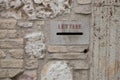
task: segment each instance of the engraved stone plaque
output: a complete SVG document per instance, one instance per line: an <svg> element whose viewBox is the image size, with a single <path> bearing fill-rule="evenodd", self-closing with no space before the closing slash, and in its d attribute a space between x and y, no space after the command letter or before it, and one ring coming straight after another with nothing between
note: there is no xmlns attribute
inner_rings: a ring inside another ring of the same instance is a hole
<svg viewBox="0 0 120 80"><path fill-rule="evenodd" d="M50 30L50 44L55 45L76 45L85 44L89 44L89 23L90 25L89 21L85 20L86 21L51 21Z"/></svg>

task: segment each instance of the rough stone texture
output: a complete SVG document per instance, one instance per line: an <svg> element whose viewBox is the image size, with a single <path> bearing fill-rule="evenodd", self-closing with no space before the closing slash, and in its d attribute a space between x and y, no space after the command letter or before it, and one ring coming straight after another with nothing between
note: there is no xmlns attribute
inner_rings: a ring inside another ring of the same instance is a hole
<svg viewBox="0 0 120 80"><path fill-rule="evenodd" d="M5 38L7 34L7 30L0 30L0 38Z"/></svg>
<svg viewBox="0 0 120 80"><path fill-rule="evenodd" d="M26 71L22 74L27 76L32 79L29 80L38 80L37 79L37 71L35 70L29 70L31 71ZM30 79L26 79L28 80ZM18 78L18 80L19 80L19 79ZM21 79L20 78L20 80L21 80ZM24 80L24 79L23 78L23 80Z"/></svg>
<svg viewBox="0 0 120 80"><path fill-rule="evenodd" d="M65 52L79 52L84 53L82 52L86 49L88 49L88 45L84 45L80 46L47 46L48 53L49 52L56 52L54 53L58 52L62 52L60 53Z"/></svg>
<svg viewBox="0 0 120 80"><path fill-rule="evenodd" d="M0 5L1 3L0 8L1 6L0 11L2 11L1 14L2 17L6 17L7 18L12 17L18 19L23 19L21 18L25 19L24 18L23 16L26 15L28 16L25 16L25 17L30 19L43 18L51 18L56 17L56 16L64 13L66 9L69 9L71 4L71 0L51 0L53 1L49 0L34 0L34 4L32 0L21 0L23 1L18 0L14 1L10 0L11 1L7 0L1 0L0 3Z"/></svg>
<svg viewBox="0 0 120 80"><path fill-rule="evenodd" d="M76 60L72 61L72 59L69 63L73 68L74 69L76 70L87 69L85 70L89 69L89 61L85 60Z"/></svg>
<svg viewBox="0 0 120 80"><path fill-rule="evenodd" d="M28 69L36 69L38 66L38 60L36 59L27 59L26 61L25 68Z"/></svg>
<svg viewBox="0 0 120 80"><path fill-rule="evenodd" d="M28 28L33 27L33 23L29 21L21 20L23 21L20 21L16 24L19 26L24 28Z"/></svg>
<svg viewBox="0 0 120 80"><path fill-rule="evenodd" d="M23 48L24 40L20 38L21 39L10 39L4 40L0 40L0 48L5 48L3 49L7 48L11 49L11 48L15 49L13 48Z"/></svg>
<svg viewBox="0 0 120 80"><path fill-rule="evenodd" d="M23 69L8 69L8 73L7 71L8 77L10 77L11 78L24 71Z"/></svg>
<svg viewBox="0 0 120 80"><path fill-rule="evenodd" d="M0 48L0 58L5 58L6 57L6 53L2 50Z"/></svg>
<svg viewBox="0 0 120 80"><path fill-rule="evenodd" d="M10 50L9 51L10 55L14 58L19 59L23 58L24 54L24 50L22 49L12 49Z"/></svg>
<svg viewBox="0 0 120 80"><path fill-rule="evenodd" d="M45 38L43 34L44 33L39 32L37 33L28 34L25 38L27 39L26 43L25 50L27 54L30 58L36 58L34 57L39 58L43 58L45 55L45 51L46 47L44 43L45 42Z"/></svg>
<svg viewBox="0 0 120 80"><path fill-rule="evenodd" d="M16 26L16 22L18 22L14 19L0 19L0 29L14 29Z"/></svg>
<svg viewBox="0 0 120 80"><path fill-rule="evenodd" d="M89 80L88 73L90 72L87 70L76 70L78 71L74 71L73 76L74 76L74 80Z"/></svg>
<svg viewBox="0 0 120 80"><path fill-rule="evenodd" d="M90 14L91 12L91 6L89 5L81 5L74 8L75 13L80 14Z"/></svg>
<svg viewBox="0 0 120 80"><path fill-rule="evenodd" d="M6 68L23 68L23 60L10 59L2 59L1 62L1 67Z"/></svg>
<svg viewBox="0 0 120 80"><path fill-rule="evenodd" d="M0 69L0 78L4 78L8 76L7 74L7 70L5 69Z"/></svg>
<svg viewBox="0 0 120 80"><path fill-rule="evenodd" d="M91 3L91 0L77 0L78 4L87 4Z"/></svg>
<svg viewBox="0 0 120 80"><path fill-rule="evenodd" d="M13 38L17 37L17 31L15 30L7 30L7 37L9 38Z"/></svg>
<svg viewBox="0 0 120 80"><path fill-rule="evenodd" d="M41 80L64 80L62 79L67 80L73 80L72 75L71 69L66 62L62 61L51 61L53 62L48 62L43 68L41 74Z"/></svg>
<svg viewBox="0 0 120 80"><path fill-rule="evenodd" d="M67 59L69 60L70 59L74 60L79 59L86 59L87 57L87 55L86 54L78 53L66 53L62 54L54 53L56 54L51 54L47 57L50 59L56 59L60 60L59 59L61 60L64 59L62 60Z"/></svg>

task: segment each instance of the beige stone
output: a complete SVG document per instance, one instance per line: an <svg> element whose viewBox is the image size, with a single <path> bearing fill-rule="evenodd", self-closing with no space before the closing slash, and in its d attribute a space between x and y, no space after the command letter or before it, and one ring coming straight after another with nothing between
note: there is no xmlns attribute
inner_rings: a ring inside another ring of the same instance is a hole
<svg viewBox="0 0 120 80"><path fill-rule="evenodd" d="M91 0L77 0L78 4L87 4L91 3Z"/></svg>
<svg viewBox="0 0 120 80"><path fill-rule="evenodd" d="M76 69L78 70L83 69L89 69L90 68L89 63L89 61L85 60L76 60L72 61L73 60L69 61L69 63L73 68L73 69L77 70Z"/></svg>
<svg viewBox="0 0 120 80"><path fill-rule="evenodd" d="M9 49L14 48L23 48L24 41L21 37L20 39L9 39L0 41L0 48L11 48Z"/></svg>
<svg viewBox="0 0 120 80"><path fill-rule="evenodd" d="M74 60L79 59L86 59L87 58L87 54L75 53L66 53L62 54L54 53L55 54L51 54L47 57L50 59L59 59L57 60L62 59L70 59Z"/></svg>
<svg viewBox="0 0 120 80"><path fill-rule="evenodd" d="M1 62L1 67L4 68L23 68L23 60L21 59L2 59Z"/></svg>
<svg viewBox="0 0 120 80"><path fill-rule="evenodd" d="M24 72L23 75L25 75L31 78L31 80L37 80L37 70L29 70L28 72L28 70ZM20 78L20 80L21 80L21 79ZM24 79L23 78L23 80L24 80ZM25 78L25 80L26 80L26 79ZM29 80L29 79L28 78L28 80Z"/></svg>
<svg viewBox="0 0 120 80"><path fill-rule="evenodd" d="M5 69L0 69L0 78L4 78L8 76L7 74L7 70Z"/></svg>
<svg viewBox="0 0 120 80"><path fill-rule="evenodd" d="M74 8L75 13L80 14L91 14L91 6L89 5L80 5Z"/></svg>
<svg viewBox="0 0 120 80"><path fill-rule="evenodd" d="M12 49L10 50L9 51L10 55L14 58L18 59L23 58L24 54L24 50L22 49Z"/></svg>
<svg viewBox="0 0 120 80"><path fill-rule="evenodd" d="M0 48L0 58L5 58L6 57L6 53L2 50Z"/></svg>
<svg viewBox="0 0 120 80"><path fill-rule="evenodd" d="M88 45L82 45L80 46L47 46L48 53L49 52L56 52L54 53L59 52L79 52L84 53L82 52L86 49L88 49Z"/></svg>
<svg viewBox="0 0 120 80"><path fill-rule="evenodd" d="M14 19L0 19L0 29L14 29L16 26L16 22L18 22Z"/></svg>
<svg viewBox="0 0 120 80"><path fill-rule="evenodd" d="M9 38L13 38L17 37L17 31L15 30L8 30L7 33L7 37Z"/></svg>
<svg viewBox="0 0 120 80"><path fill-rule="evenodd" d="M24 71L23 69L8 69L8 76L11 78Z"/></svg>
<svg viewBox="0 0 120 80"><path fill-rule="evenodd" d="M33 69L38 68L38 60L36 59L27 59L25 63L25 68L28 69Z"/></svg>
<svg viewBox="0 0 120 80"><path fill-rule="evenodd" d="M0 38L5 38L7 34L7 30L0 30Z"/></svg>
<svg viewBox="0 0 120 80"><path fill-rule="evenodd" d="M47 46L47 50L50 52L68 52L67 48L65 47L67 46Z"/></svg>
<svg viewBox="0 0 120 80"><path fill-rule="evenodd" d="M89 80L89 75L88 77L89 71L90 70L78 70L74 71L73 75L75 80L80 80L78 79L83 80Z"/></svg>
<svg viewBox="0 0 120 80"><path fill-rule="evenodd" d="M20 27L24 28L28 28L33 27L33 23L29 21L21 20L23 21L18 21L17 25Z"/></svg>

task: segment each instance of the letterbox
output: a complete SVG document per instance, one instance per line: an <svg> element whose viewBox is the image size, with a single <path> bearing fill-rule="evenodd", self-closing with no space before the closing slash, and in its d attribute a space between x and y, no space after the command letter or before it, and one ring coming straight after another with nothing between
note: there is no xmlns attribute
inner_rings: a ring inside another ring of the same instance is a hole
<svg viewBox="0 0 120 80"><path fill-rule="evenodd" d="M89 35L90 23L86 21L51 21L50 24L50 44L55 45L78 45L85 44L89 44Z"/></svg>

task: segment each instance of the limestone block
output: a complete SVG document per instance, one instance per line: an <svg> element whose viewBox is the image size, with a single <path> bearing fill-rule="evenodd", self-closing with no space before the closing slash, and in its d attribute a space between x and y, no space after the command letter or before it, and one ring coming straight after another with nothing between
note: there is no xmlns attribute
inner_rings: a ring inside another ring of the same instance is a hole
<svg viewBox="0 0 120 80"><path fill-rule="evenodd" d="M17 59L19 60L15 59L2 59L1 62L1 67L4 68L23 68L23 60L19 59L21 60Z"/></svg>
<svg viewBox="0 0 120 80"><path fill-rule="evenodd" d="M49 54L48 58L51 59L66 60L67 59L68 60L73 59L71 60L82 59L86 59L87 58L87 54L75 53L67 53L61 54L56 53L52 54Z"/></svg>
<svg viewBox="0 0 120 80"><path fill-rule="evenodd" d="M7 37L9 38L13 38L17 37L17 31L15 30L7 30Z"/></svg>
<svg viewBox="0 0 120 80"><path fill-rule="evenodd" d="M74 8L75 13L80 14L91 14L91 6L89 5L80 5Z"/></svg>
<svg viewBox="0 0 120 80"><path fill-rule="evenodd" d="M45 38L43 33L41 32L34 32L36 33L29 34L25 37L26 39L26 43L25 50L27 54L30 58L44 58L45 54L46 47L44 41L45 43Z"/></svg>
<svg viewBox="0 0 120 80"><path fill-rule="evenodd" d="M22 74L28 76L30 78L32 79L27 79L28 80L37 80L37 71L35 70L29 70L31 71L26 71ZM20 80L22 80L21 78ZM23 78L23 80L24 80L24 79ZM25 80L26 80L26 79L25 79Z"/></svg>
<svg viewBox="0 0 120 80"><path fill-rule="evenodd" d="M77 0L78 4L87 4L91 3L91 0Z"/></svg>
<svg viewBox="0 0 120 80"><path fill-rule="evenodd" d="M38 68L38 60L36 59L27 59L25 63L25 68L28 69L33 69Z"/></svg>
<svg viewBox="0 0 120 80"><path fill-rule="evenodd" d="M43 68L41 72L41 80L73 80L71 67L68 67L70 66L66 63L68 62L62 61L50 61L52 62L48 62Z"/></svg>
<svg viewBox="0 0 120 80"><path fill-rule="evenodd" d="M80 80L78 79L83 80L89 80L89 74L88 76L89 72L88 70L76 70L73 74L75 80Z"/></svg>
<svg viewBox="0 0 120 80"><path fill-rule="evenodd" d="M0 69L0 78L4 78L8 76L7 74L7 70L5 69Z"/></svg>
<svg viewBox="0 0 120 80"><path fill-rule="evenodd" d="M47 46L48 53L49 52L68 52L68 50L66 46Z"/></svg>
<svg viewBox="0 0 120 80"><path fill-rule="evenodd" d="M17 38L19 39L10 39L4 40L0 40L0 48L4 48L2 49L9 48L7 49L16 48L23 48L24 40L20 38L21 39Z"/></svg>
<svg viewBox="0 0 120 80"><path fill-rule="evenodd" d="M0 58L5 58L6 57L6 53L2 50L0 48Z"/></svg>
<svg viewBox="0 0 120 80"><path fill-rule="evenodd" d="M7 34L7 30L0 30L0 38L5 38Z"/></svg>
<svg viewBox="0 0 120 80"><path fill-rule="evenodd" d="M24 54L24 50L22 49L10 49L9 51L10 55L14 58L19 59L23 58Z"/></svg>
<svg viewBox="0 0 120 80"><path fill-rule="evenodd" d="M24 28L28 28L33 27L33 23L29 21L27 21L21 20L23 21L18 21L17 25Z"/></svg>
<svg viewBox="0 0 120 80"><path fill-rule="evenodd" d="M70 61L69 62L69 66L70 64L73 68L74 69L78 69L76 70L81 69L85 69L83 70L87 69L85 70L89 69L89 61L85 60L73 60L75 61L72 60Z"/></svg>
<svg viewBox="0 0 120 80"><path fill-rule="evenodd" d="M81 53L86 49L88 49L88 45L82 45L80 46L47 46L48 53L49 52L81 52Z"/></svg>
<svg viewBox="0 0 120 80"><path fill-rule="evenodd" d="M0 79L3 80L13 80L9 78L3 78L5 79Z"/></svg>
<svg viewBox="0 0 120 80"><path fill-rule="evenodd" d="M8 76L11 78L24 71L23 69L8 69Z"/></svg>
<svg viewBox="0 0 120 80"><path fill-rule="evenodd" d="M14 19L0 19L0 29L14 29L16 26L16 22L18 22Z"/></svg>

